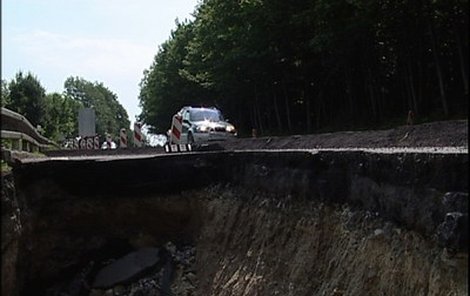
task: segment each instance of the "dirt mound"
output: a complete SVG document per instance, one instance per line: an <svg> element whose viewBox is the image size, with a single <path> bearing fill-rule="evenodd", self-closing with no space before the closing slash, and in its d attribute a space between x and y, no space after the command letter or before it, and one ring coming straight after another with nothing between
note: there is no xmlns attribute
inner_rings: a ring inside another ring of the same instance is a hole
<svg viewBox="0 0 470 296"><path fill-rule="evenodd" d="M359 147L363 148L396 147L468 147L468 120L458 120L456 121L444 121L408 126L402 126L392 129L386 130L352 131L305 135L297 135L282 137L265 137L245 139L232 139L222 143L225 149L292 149L299 148L303 149L324 148L340 148Z"/></svg>

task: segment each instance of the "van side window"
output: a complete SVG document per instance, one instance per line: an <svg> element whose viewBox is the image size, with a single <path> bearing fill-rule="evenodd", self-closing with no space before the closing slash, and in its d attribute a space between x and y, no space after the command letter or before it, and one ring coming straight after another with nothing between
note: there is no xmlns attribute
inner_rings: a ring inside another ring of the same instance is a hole
<svg viewBox="0 0 470 296"><path fill-rule="evenodd" d="M185 112L184 110L183 116L183 120L188 120L189 122L190 116L189 117L189 112L187 109Z"/></svg>

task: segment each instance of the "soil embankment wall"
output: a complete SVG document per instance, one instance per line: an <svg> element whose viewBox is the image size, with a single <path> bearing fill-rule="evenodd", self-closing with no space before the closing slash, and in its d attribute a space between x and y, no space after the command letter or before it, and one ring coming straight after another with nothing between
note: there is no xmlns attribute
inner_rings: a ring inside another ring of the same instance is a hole
<svg viewBox="0 0 470 296"><path fill-rule="evenodd" d="M195 267L198 283L194 290L199 295L350 295L404 294L444 295L449 292L459 295L466 291L468 229L468 154L380 154L357 152L271 152L228 152L161 156L141 159L105 161L50 161L20 165L15 170L17 193L22 209L22 236L19 244L18 281L43 290L61 280L61 275L80 267L106 245L121 246L122 252L145 246L158 246L170 240L178 244L194 244L197 251ZM20 288L27 294L24 284Z"/></svg>

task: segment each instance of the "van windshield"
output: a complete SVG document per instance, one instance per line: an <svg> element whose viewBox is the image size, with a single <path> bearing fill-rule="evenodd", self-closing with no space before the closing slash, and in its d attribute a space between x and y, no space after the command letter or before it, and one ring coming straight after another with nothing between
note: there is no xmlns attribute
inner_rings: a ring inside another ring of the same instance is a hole
<svg viewBox="0 0 470 296"><path fill-rule="evenodd" d="M190 111L190 121L202 121L206 120L211 121L222 121L224 120L222 115L219 110L203 109L196 109Z"/></svg>

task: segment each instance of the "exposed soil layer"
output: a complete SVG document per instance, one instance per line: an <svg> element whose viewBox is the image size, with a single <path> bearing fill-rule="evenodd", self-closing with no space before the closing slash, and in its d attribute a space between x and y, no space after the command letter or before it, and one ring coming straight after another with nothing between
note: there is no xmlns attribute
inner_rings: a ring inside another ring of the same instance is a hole
<svg viewBox="0 0 470 296"><path fill-rule="evenodd" d="M34 218L39 225L29 238L29 253L22 253L26 261L21 261L27 273L22 295L230 295L464 295L467 290L467 252L451 253L428 238L385 219L376 213L347 205L299 199L288 195L248 190L237 186L219 185L172 195L129 197L111 201L109 196L103 196L99 200L87 199L59 201ZM159 265L134 279L105 288L93 288L92 284L99 269L132 251L149 247L166 248L171 255L171 271L165 293L162 289L168 265Z"/></svg>
<svg viewBox="0 0 470 296"><path fill-rule="evenodd" d="M11 173L1 174L1 206L2 214L1 231L2 267L1 277L2 289L2 295L14 295L17 291L17 268L16 270L18 256L19 242L22 230L22 226L20 206L16 198L13 176Z"/></svg>
<svg viewBox="0 0 470 296"><path fill-rule="evenodd" d="M284 197L244 192L240 190L218 188L210 192L206 203L202 231L197 244L198 255L197 259L200 283L198 295L464 295L467 291L467 257L466 253L451 258L442 250L412 231L406 230L371 213L349 207L315 202L300 202Z"/></svg>

